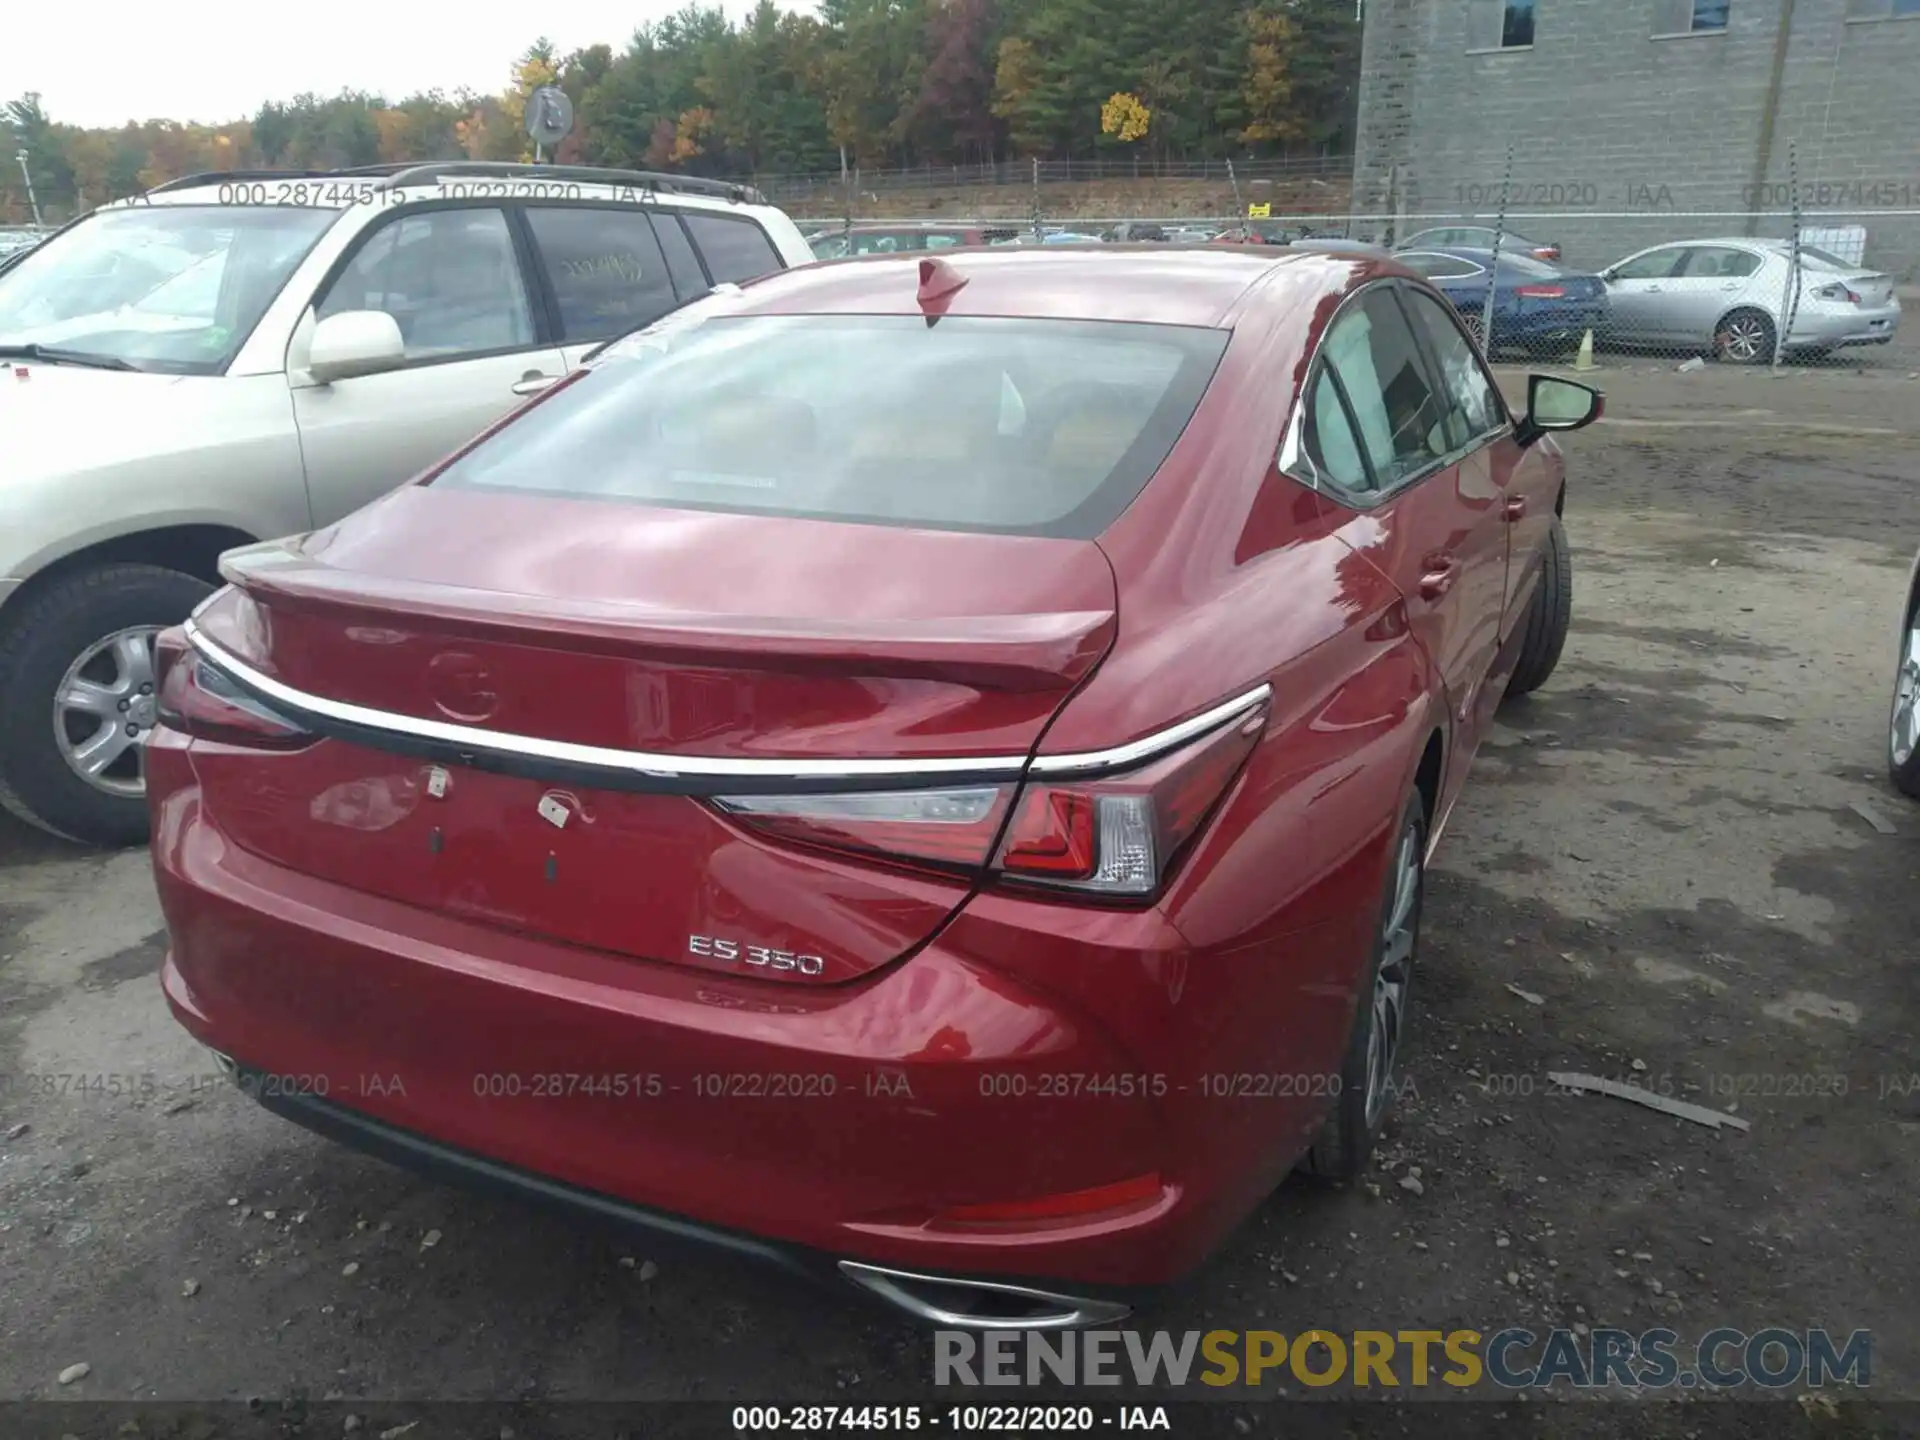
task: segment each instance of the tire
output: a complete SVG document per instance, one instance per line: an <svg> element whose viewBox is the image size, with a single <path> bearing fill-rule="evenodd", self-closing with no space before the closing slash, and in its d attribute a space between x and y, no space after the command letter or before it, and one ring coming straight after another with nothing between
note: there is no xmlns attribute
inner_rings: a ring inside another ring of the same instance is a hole
<svg viewBox="0 0 1920 1440"><path fill-rule="evenodd" d="M1901 651L1897 665L1893 701L1889 724L1889 773L1894 786L1909 796L1920 800L1920 594L1909 599Z"/></svg>
<svg viewBox="0 0 1920 1440"><path fill-rule="evenodd" d="M1533 693L1551 677L1562 655L1570 626L1572 603L1572 570L1569 550L1561 520L1556 516L1551 525L1541 581L1530 604L1520 656L1506 688L1505 697L1512 698Z"/></svg>
<svg viewBox="0 0 1920 1440"><path fill-rule="evenodd" d="M1751 309L1731 311L1716 327L1713 339L1713 354L1724 363L1748 365L1771 365L1774 357L1776 330L1772 319L1763 312Z"/></svg>
<svg viewBox="0 0 1920 1440"><path fill-rule="evenodd" d="M1363 1173L1393 1102L1396 1066L1406 1034L1407 999L1417 960L1419 928L1424 892L1424 864L1428 822L1424 799L1416 788L1404 807L1389 856L1373 944L1356 999L1354 1023L1342 1064L1339 1092L1320 1132L1298 1164L1303 1174L1328 1182L1347 1182ZM1382 1069L1374 1045L1382 1037L1388 1045ZM1383 993L1397 988L1397 1003L1383 1006ZM1385 1035L1384 1025L1391 1023L1392 1035Z"/></svg>
<svg viewBox="0 0 1920 1440"><path fill-rule="evenodd" d="M179 623L212 588L185 573L143 564L108 564L64 576L15 607L0 625L0 805L22 819L62 838L116 848L143 842L149 830L139 747L121 748L98 781L89 781L70 763L67 751L93 738L119 742L121 720L113 717L120 703L128 704L128 722L144 729L151 717L151 688L138 690L137 669L128 659L142 634ZM56 694L78 661L113 637L126 637L124 644L101 649L81 678L109 676L89 690L99 710L71 708L63 716L56 707Z"/></svg>

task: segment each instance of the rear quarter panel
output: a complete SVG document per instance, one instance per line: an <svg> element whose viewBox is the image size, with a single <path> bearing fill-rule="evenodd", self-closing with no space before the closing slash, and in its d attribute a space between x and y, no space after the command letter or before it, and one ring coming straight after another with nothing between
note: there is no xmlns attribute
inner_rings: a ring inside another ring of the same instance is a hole
<svg viewBox="0 0 1920 1440"><path fill-rule="evenodd" d="M1369 955L1389 844L1429 735L1445 722L1445 707L1431 702L1439 684L1392 583L1356 552L1371 522L1279 474L1274 459L1312 347L1339 298L1339 291L1256 304L1242 317L1214 385L1162 473L1102 539L1120 583L1120 631L1114 649L1049 731L1042 753L1118 743L1268 681L1275 695L1267 729L1249 763L1176 871L1159 909L1193 948L1170 965L1117 973L1095 954L1053 965L1046 982L1104 1019L1122 1046L1172 1072L1177 1106L1191 1108L1191 1144L1255 1197L1280 1176L1317 1124L1331 1090L1322 1082L1316 1105L1221 1101L1194 1088L1209 1073L1285 1074L1308 1086L1340 1071L1360 968Z"/></svg>

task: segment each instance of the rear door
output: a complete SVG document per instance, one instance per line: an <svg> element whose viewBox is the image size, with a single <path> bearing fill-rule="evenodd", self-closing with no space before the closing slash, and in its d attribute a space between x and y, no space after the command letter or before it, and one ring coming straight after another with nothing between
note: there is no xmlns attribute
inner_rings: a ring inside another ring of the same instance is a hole
<svg viewBox="0 0 1920 1440"><path fill-rule="evenodd" d="M1686 247L1666 246L1630 258L1604 274L1610 305L1612 338L1640 343L1657 342L1671 337L1676 332L1668 300L1672 279L1686 258Z"/></svg>
<svg viewBox="0 0 1920 1440"><path fill-rule="evenodd" d="M1487 453L1489 394L1477 397L1472 414L1458 408L1467 395L1467 371L1456 388L1442 373L1429 339L1434 318L1453 329L1452 319L1411 288L1387 281L1357 293L1328 330L1308 393L1310 448L1332 495L1366 514L1376 524L1343 532L1351 545L1383 571L1406 598L1411 623L1444 680L1453 735L1445 794L1452 795L1479 742L1479 697L1498 654L1505 598L1508 538L1505 496ZM1445 353L1453 365L1464 359L1485 380L1476 355L1455 344Z"/></svg>
<svg viewBox="0 0 1920 1440"><path fill-rule="evenodd" d="M1777 311L1779 297L1752 293L1764 264L1761 255L1733 246L1700 245L1689 247L1673 277L1664 282L1664 312L1671 320L1671 336L1703 344L1710 343L1721 317L1741 302L1756 303L1771 313Z"/></svg>
<svg viewBox="0 0 1920 1440"><path fill-rule="evenodd" d="M471 438L564 371L560 349L546 337L530 274L502 207L458 205L404 210L369 226L324 286L289 347L289 375L315 524L327 524L402 483ZM382 311L395 318L406 344L406 364L389 371L319 385L304 377L306 349L318 319L354 309Z"/></svg>

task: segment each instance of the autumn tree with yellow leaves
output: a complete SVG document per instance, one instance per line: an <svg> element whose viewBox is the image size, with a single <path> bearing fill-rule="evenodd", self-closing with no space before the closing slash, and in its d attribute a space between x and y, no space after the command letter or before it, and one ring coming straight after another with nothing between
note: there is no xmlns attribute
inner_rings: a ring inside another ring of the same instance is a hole
<svg viewBox="0 0 1920 1440"><path fill-rule="evenodd" d="M1151 112L1136 95L1124 92L1115 92L1104 104L1101 111L1101 133L1123 143L1133 143L1145 137L1150 127Z"/></svg>

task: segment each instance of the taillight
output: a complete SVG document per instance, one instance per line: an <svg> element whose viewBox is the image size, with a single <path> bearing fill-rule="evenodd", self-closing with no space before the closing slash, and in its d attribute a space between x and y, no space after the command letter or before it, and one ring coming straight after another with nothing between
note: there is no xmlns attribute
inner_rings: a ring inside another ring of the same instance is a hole
<svg viewBox="0 0 1920 1440"><path fill-rule="evenodd" d="M1169 869L1245 764L1266 724L1267 708L1264 704L1183 747L1132 771L1079 781L1031 780L1023 789L994 868L1010 882L1117 897L1144 898L1157 892Z"/></svg>
<svg viewBox="0 0 1920 1440"><path fill-rule="evenodd" d="M1862 303L1862 296L1843 283L1835 282L1823 286L1815 292L1817 298L1836 302L1858 304Z"/></svg>
<svg viewBox="0 0 1920 1440"><path fill-rule="evenodd" d="M917 790L713 797L708 804L747 828L785 841L924 867L977 872L988 865L1005 884L1128 899L1150 898L1247 760L1264 729L1270 707L1263 702L1170 752L1130 769L1055 780L1041 774L1022 783Z"/></svg>
<svg viewBox="0 0 1920 1440"><path fill-rule="evenodd" d="M977 869L987 863L1015 788L1007 785L909 791L717 797L710 803L752 829L800 843L940 866Z"/></svg>
<svg viewBox="0 0 1920 1440"><path fill-rule="evenodd" d="M1521 286L1516 292L1521 298L1538 299L1557 299L1564 298L1566 293L1564 287L1557 285L1542 284Z"/></svg>
<svg viewBox="0 0 1920 1440"><path fill-rule="evenodd" d="M241 689L237 684L191 649L179 631L167 631L159 638L157 659L161 675L158 710L160 723L183 734L254 748L283 750L299 748L313 741L314 736Z"/></svg>

